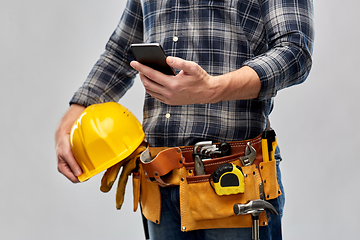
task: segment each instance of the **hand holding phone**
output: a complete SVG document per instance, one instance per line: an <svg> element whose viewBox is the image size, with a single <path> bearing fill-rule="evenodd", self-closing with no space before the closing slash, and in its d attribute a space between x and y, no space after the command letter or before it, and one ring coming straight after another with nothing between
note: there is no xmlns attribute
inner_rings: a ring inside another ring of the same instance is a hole
<svg viewBox="0 0 360 240"><path fill-rule="evenodd" d="M174 75L175 77L176 73L175 70L166 63L166 56L164 51L159 43L140 43L138 44L131 44L131 49L137 61L145 65L163 73L167 75Z"/></svg>
<svg viewBox="0 0 360 240"><path fill-rule="evenodd" d="M141 80L146 92L152 97L168 105L184 105L200 103L201 104L217 102L220 100L215 99L218 95L214 93L219 81L211 76L199 65L195 61L190 61L177 57L170 57L169 66L167 63L167 58L159 44L154 43L150 44L136 44L130 45L134 55L138 61L134 61L129 64L140 73L140 80ZM155 72L148 68L144 67L145 65L169 75L165 76ZM173 68L175 68L181 71L176 77L171 77L176 74Z"/></svg>

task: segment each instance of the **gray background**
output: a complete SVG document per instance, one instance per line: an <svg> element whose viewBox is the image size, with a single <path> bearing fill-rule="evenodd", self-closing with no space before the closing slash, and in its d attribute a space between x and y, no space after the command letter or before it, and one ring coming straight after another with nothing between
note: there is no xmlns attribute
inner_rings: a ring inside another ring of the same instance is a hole
<svg viewBox="0 0 360 240"><path fill-rule="evenodd" d="M130 183L122 211L115 210L115 190L105 195L99 191L101 174L84 183L74 185L57 172L53 137L56 126L67 108L69 99L83 81L103 50L107 40L117 24L125 5L125 0L81 0L73 1L15 0L9 1L1 0L0 15L0 81L1 115L0 154L1 158L0 175L0 239L143 239L143 235L139 212L132 213L132 188ZM360 2L356 0L316 0L315 4L316 35L313 70L304 84L281 91L276 98L275 109L271 116L272 126L276 129L284 160L282 164L283 179L286 193L286 204L283 222L284 239L355 239L359 237L359 188L357 175L359 171L359 110L358 90L360 86L358 73L359 65L358 50L359 28L359 12ZM135 85L121 102L141 120L144 89L137 78Z"/></svg>

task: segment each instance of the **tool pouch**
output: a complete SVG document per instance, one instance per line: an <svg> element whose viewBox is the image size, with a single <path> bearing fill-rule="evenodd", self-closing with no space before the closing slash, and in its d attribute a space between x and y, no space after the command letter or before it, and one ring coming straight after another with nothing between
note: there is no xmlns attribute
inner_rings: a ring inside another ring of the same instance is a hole
<svg viewBox="0 0 360 240"><path fill-rule="evenodd" d="M148 181L145 176L142 164L140 164L137 172L133 173L133 195L134 213L138 208L138 204L140 201L142 212L145 218L155 223L160 223L161 201L160 189L158 184L154 182Z"/></svg>
<svg viewBox="0 0 360 240"><path fill-rule="evenodd" d="M133 173L133 188L134 210L135 212L137 210L139 201L140 201L142 212L145 218L155 223L160 223L161 201L160 186L166 187L169 186L179 185L180 179L180 169L182 166L183 157L180 148L149 148L144 151L141 158L142 160L138 159L139 166L138 171Z"/></svg>
<svg viewBox="0 0 360 240"><path fill-rule="evenodd" d="M220 228L229 228L252 227L252 220L250 214L237 216L234 214L233 207L236 203L245 204L251 200L263 198L267 200L276 198L281 194L276 175L276 161L262 162L261 136L249 141L254 146L258 154L254 163L249 166L243 166L239 158L244 155L244 152L238 155L234 155L203 161L205 169L206 175L194 176L194 163L185 161L180 171L180 189L181 217L182 231L187 231L199 229ZM241 166L244 177L245 189L244 193L220 196L216 194L210 185L209 180L210 175L217 167L226 162ZM261 213L259 220L261 226L267 225L266 211ZM245 146L248 141L239 142L236 144Z"/></svg>
<svg viewBox="0 0 360 240"><path fill-rule="evenodd" d="M278 196L282 194L280 188L278 184L276 170L276 161L270 161L266 162L262 162L259 164L260 174L262 181L264 189L264 196L265 200L269 200L277 198Z"/></svg>
<svg viewBox="0 0 360 240"><path fill-rule="evenodd" d="M144 164L140 164L140 170L138 176L134 177L134 185L139 186L136 181L140 182L140 186L137 187L140 194L133 193L135 197L141 195L140 199L143 212L146 218L156 223L160 223L160 214L161 200L159 186L163 182L170 185L180 185L181 231L187 231L199 229L252 227L252 220L250 214L242 215L235 215L233 209L234 204L244 204L251 200L263 198L267 200L276 198L281 194L276 175L276 161L262 162L261 140L261 136L251 140L236 142L236 146L231 146L245 149L247 142L250 141L252 146L256 149L257 155L253 164L249 166L243 166L239 157L244 156L245 151L229 156L207 160L203 160L206 175L194 176L194 170L195 166L191 156L193 149L190 147L181 147L181 156L173 155L168 162L172 162L180 167L172 170L170 175L163 177L161 181L150 181L149 173L144 173ZM224 163L232 163L241 167L244 175L244 179L245 189L244 193L220 196L215 193L209 182L210 174L214 172L216 168ZM266 211L261 213L259 221L261 226L267 225ZM160 159L164 149L151 149ZM134 205L136 200L134 197ZM152 170L153 173L157 172Z"/></svg>

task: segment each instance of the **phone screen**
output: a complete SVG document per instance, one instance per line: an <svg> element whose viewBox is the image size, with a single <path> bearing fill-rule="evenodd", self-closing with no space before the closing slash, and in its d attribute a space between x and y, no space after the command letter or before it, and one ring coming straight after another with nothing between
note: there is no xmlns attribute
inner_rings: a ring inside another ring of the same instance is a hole
<svg viewBox="0 0 360 240"><path fill-rule="evenodd" d="M176 75L176 73L173 68L169 66L166 62L166 56L164 52L164 51L159 43L140 43L138 44L133 44L131 45L131 49L137 61L143 64L163 73L167 75Z"/></svg>

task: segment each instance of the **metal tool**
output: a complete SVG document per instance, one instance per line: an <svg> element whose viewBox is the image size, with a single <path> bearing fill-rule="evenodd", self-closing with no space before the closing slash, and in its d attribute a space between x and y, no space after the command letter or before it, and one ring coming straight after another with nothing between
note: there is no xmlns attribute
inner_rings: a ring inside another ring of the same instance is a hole
<svg viewBox="0 0 360 240"><path fill-rule="evenodd" d="M214 157L221 156L222 152L215 146L217 145L212 145L211 147L207 148L204 147L205 150L203 151L201 156L205 158L203 159L201 160L208 160L213 158ZM203 150L203 149L204 148L200 149Z"/></svg>
<svg viewBox="0 0 360 240"><path fill-rule="evenodd" d="M195 172L197 176L206 174L205 173L205 169L204 165L200 156L202 151L203 147L207 147L212 146L212 141L203 141L195 144L193 150L193 155L195 168ZM197 150L201 147L200 151Z"/></svg>
<svg viewBox="0 0 360 240"><path fill-rule="evenodd" d="M270 214L278 215L277 211L276 210L271 203L258 199L256 200L252 200L245 204L235 204L233 208L235 214L238 215L251 214L253 223L252 230L252 239L255 240L260 240L259 237L259 215L260 215L262 211L269 210Z"/></svg>
<svg viewBox="0 0 360 240"><path fill-rule="evenodd" d="M195 172L197 176L200 175L204 175L206 174L203 162L203 160L206 160L214 158L219 157L227 156L231 154L231 147L229 143L225 142L221 143L218 147L214 144L212 144L212 141L203 141L195 144L193 150L193 157L195 165Z"/></svg>
<svg viewBox="0 0 360 240"><path fill-rule="evenodd" d="M256 157L256 153L257 155L255 148L252 147L250 142L247 142L247 145L245 149L245 156L241 157L240 156L241 163L242 161L243 166L248 166L252 165Z"/></svg>
<svg viewBox="0 0 360 240"><path fill-rule="evenodd" d="M214 150L218 150L219 149L215 146L217 145L208 145L210 146L205 146L201 147L199 154L204 157L210 157L210 155L208 155L208 153Z"/></svg>
<svg viewBox="0 0 360 240"><path fill-rule="evenodd" d="M260 183L259 186L259 191L260 199L264 200L265 198L264 187L263 183Z"/></svg>
<svg viewBox="0 0 360 240"><path fill-rule="evenodd" d="M194 158L195 172L197 176L201 175L205 175L205 168L203 163L202 160L199 155L195 155Z"/></svg>
<svg viewBox="0 0 360 240"><path fill-rule="evenodd" d="M218 150L220 149L216 147L216 145L211 146L213 147L208 148L204 151L205 155L212 156L210 155L216 153L221 154L221 151Z"/></svg>
<svg viewBox="0 0 360 240"><path fill-rule="evenodd" d="M195 144L193 150L193 154L197 154L198 152L198 148L205 146L207 146L212 145L212 141L201 141L203 142L199 142Z"/></svg>

